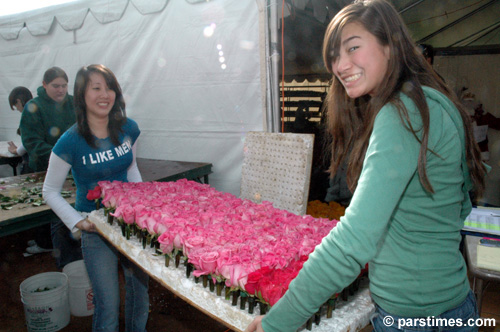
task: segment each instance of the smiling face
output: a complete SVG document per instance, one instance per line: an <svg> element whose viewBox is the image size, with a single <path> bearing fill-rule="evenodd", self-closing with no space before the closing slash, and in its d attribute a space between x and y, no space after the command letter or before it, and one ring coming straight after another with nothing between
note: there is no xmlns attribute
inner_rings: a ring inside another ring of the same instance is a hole
<svg viewBox="0 0 500 332"><path fill-rule="evenodd" d="M107 84L103 75L98 73L90 74L88 83L85 92L85 100L87 117L103 118L107 117L113 106L115 102L116 95L115 91L109 88Z"/></svg>
<svg viewBox="0 0 500 332"><path fill-rule="evenodd" d="M68 82L63 78L61 77L57 77L49 83L43 82L43 86L45 89L48 96L55 101L59 103L63 101L67 93L68 86Z"/></svg>
<svg viewBox="0 0 500 332"><path fill-rule="evenodd" d="M390 55L389 46L382 46L374 35L367 31L361 23L353 22L348 24L343 28L341 36L340 47L332 62L332 70L335 75L340 80L350 98L357 98L366 95L372 96L376 95L387 72Z"/></svg>

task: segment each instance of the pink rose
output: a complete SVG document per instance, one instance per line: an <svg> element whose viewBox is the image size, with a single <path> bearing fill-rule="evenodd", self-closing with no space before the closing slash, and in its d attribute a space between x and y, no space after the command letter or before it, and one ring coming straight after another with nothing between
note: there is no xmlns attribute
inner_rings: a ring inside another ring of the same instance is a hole
<svg viewBox="0 0 500 332"><path fill-rule="evenodd" d="M123 208L122 213L122 218L125 223L129 224L133 224L135 221L135 212L132 206L127 205Z"/></svg>
<svg viewBox="0 0 500 332"><path fill-rule="evenodd" d="M217 260L220 254L216 251L209 251L211 252L206 252L202 254L201 259L201 264L200 269L207 272L207 274L211 274L215 272L217 265Z"/></svg>
<svg viewBox="0 0 500 332"><path fill-rule="evenodd" d="M135 207L135 221L137 225L140 229L146 229L147 218L149 218L150 213L149 209L143 208L143 209Z"/></svg>
<svg viewBox="0 0 500 332"><path fill-rule="evenodd" d="M160 243L160 250L165 254L170 254L173 250L173 234L167 232L163 232L158 238L158 242Z"/></svg>
<svg viewBox="0 0 500 332"><path fill-rule="evenodd" d="M183 249L183 254L187 256L189 256L189 252L194 249L203 247L204 243L204 236L195 235L194 236L190 236L185 239Z"/></svg>
<svg viewBox="0 0 500 332"><path fill-rule="evenodd" d="M106 190L103 198L102 203L106 208L111 208L116 207L116 197L114 192L109 190L110 191Z"/></svg>

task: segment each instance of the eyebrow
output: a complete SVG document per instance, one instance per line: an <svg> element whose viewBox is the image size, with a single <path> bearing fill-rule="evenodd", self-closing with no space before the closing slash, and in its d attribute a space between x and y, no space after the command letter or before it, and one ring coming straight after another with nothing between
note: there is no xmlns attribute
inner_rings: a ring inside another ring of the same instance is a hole
<svg viewBox="0 0 500 332"><path fill-rule="evenodd" d="M353 36L352 36L348 38L342 42L342 45L344 45L351 41L352 40L358 38L362 38L359 36L355 35Z"/></svg>

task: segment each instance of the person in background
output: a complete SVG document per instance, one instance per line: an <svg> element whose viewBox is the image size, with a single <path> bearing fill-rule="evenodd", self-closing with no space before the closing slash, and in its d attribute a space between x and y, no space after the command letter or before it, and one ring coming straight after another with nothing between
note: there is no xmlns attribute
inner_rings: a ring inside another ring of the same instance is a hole
<svg viewBox="0 0 500 332"><path fill-rule="evenodd" d="M246 328L248 332L295 331L333 295L352 283L365 265L369 263L370 294L376 306L372 324L375 331L403 331L398 322L421 318L418 330L434 331L431 318L468 321L479 317L475 297L470 288L465 261L459 250L464 219L471 212L471 202L468 193L473 186L480 195L484 189L486 166L482 164L478 147L474 140L468 114L455 95L433 72L419 52L399 14L387 0L356 1L342 10L332 20L326 30L323 47L323 60L333 79L328 98L328 129L332 137L330 174L334 174L347 157L347 183L353 190L353 197L340 222L322 241L309 256L298 276L291 282L286 293L267 315L258 317ZM453 331L477 331L477 326L463 326Z"/></svg>
<svg viewBox="0 0 500 332"><path fill-rule="evenodd" d="M52 251L52 243L50 233L50 223L39 227L35 235L36 239L30 240L27 242L28 248L26 249L28 253L34 254ZM22 114L25 104L33 98L31 91L27 88L22 86L18 86L11 91L8 98L11 110L18 111ZM12 141L8 141L8 151L14 155L21 156L22 158L22 163L20 175L34 173L29 166L29 155L24 147L22 143L18 146ZM20 129L19 127L16 134L21 135Z"/></svg>
<svg viewBox="0 0 500 332"><path fill-rule="evenodd" d="M490 156L489 155L488 140L487 129L490 128L497 130L500 130L500 118L496 117L483 109L483 105L479 100L474 109L474 114L471 119L475 122L478 127L486 126L486 130L483 130L477 133L476 137L481 153L483 161L488 161Z"/></svg>
<svg viewBox="0 0 500 332"><path fill-rule="evenodd" d="M327 190L326 195L324 200L327 202L333 201L338 203L345 207L349 206L349 204L352 198L352 194L347 183L347 171L345 163L344 163L338 167L336 172L334 176L329 178L329 186Z"/></svg>
<svg viewBox="0 0 500 332"><path fill-rule="evenodd" d="M483 104L477 100L475 94L464 88L461 98L469 113L473 126L474 136L479 147L480 148L482 160L486 162L489 160L488 133L488 129L491 128L496 130L500 130L500 118L498 118L483 109Z"/></svg>
<svg viewBox="0 0 500 332"><path fill-rule="evenodd" d="M20 127L22 142L29 156L29 166L35 172L42 172L47 170L49 158L52 148L64 132L75 123L75 115L72 96L68 95L68 78L64 70L58 67L51 67L44 73L42 86L37 89L38 96L29 101L26 105L22 113ZM71 234L59 219L50 224L53 251L58 267L62 269L67 263L82 259L80 241L73 238ZM38 252L38 247L30 247L26 249L30 253ZM39 242L38 245L41 249L45 249Z"/></svg>
<svg viewBox="0 0 500 332"><path fill-rule="evenodd" d="M93 318L93 331L119 331L120 293L118 270L118 262L121 262L124 272L126 285L125 310L125 319L126 331L145 332L149 308L148 275L132 263L95 230L95 226L83 214L95 210L95 202L86 198L89 189L93 189L99 181L141 182L142 179L136 163L136 142L140 132L136 122L126 117L125 104L120 86L112 71L103 65L92 65L81 68L77 73L74 89L75 108L77 116L77 123L64 133L54 147L50 157L49 166L43 188L43 196L47 203L62 220L68 229L74 232L81 231L83 257L94 292L93 300L95 307ZM60 196L60 192L66 176L71 169L77 188L77 196L74 208ZM106 158L98 158L99 154Z"/></svg>
<svg viewBox="0 0 500 332"><path fill-rule="evenodd" d="M32 94L28 88L22 86L18 86L13 89L10 93L8 98L11 109L14 111L16 110L22 113L26 103L33 98ZM25 152L27 152L23 145L16 146L14 142L10 141L8 143L8 151L14 155L21 156L23 160L20 174L24 174L33 173L29 166L29 155ZM16 134L21 135L19 127Z"/></svg>
<svg viewBox="0 0 500 332"><path fill-rule="evenodd" d="M429 44L419 44L422 54L427 62L433 69L433 70L439 78L445 82L444 78L435 70L433 66L435 53L433 46Z"/></svg>

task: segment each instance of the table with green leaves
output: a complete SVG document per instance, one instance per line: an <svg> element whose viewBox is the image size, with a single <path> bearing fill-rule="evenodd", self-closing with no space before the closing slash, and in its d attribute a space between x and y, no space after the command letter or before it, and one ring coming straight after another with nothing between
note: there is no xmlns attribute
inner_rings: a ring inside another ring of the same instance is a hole
<svg viewBox="0 0 500 332"><path fill-rule="evenodd" d="M57 217L50 208L42 199L42 187L45 176L45 172L36 173L0 178L0 238L49 223ZM208 183L208 177L211 172L211 163L176 161L137 158L137 163L144 181L174 181L183 178L200 182ZM61 194L71 205L75 203L76 188L72 177L68 176L63 187Z"/></svg>

